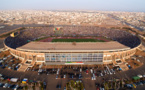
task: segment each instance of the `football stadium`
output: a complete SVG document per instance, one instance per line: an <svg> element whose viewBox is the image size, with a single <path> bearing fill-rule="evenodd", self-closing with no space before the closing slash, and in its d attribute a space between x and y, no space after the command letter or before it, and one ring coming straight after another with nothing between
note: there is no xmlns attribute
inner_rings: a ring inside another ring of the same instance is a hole
<svg viewBox="0 0 145 90"><path fill-rule="evenodd" d="M87 65L106 64L112 64L110 63L116 64L116 61L120 61L125 62L125 60L129 58L135 54L137 49L141 46L141 40L136 36L130 33L123 30L114 29L102 28L104 27L88 26L64 25L58 26L54 25L50 25L46 27L27 27L26 29L22 30L15 35L16 34L13 34L6 38L4 42L5 48L7 48L14 57L19 59L23 61L21 62L25 64L29 64L32 66L35 64L40 64L44 63L48 65Z"/></svg>

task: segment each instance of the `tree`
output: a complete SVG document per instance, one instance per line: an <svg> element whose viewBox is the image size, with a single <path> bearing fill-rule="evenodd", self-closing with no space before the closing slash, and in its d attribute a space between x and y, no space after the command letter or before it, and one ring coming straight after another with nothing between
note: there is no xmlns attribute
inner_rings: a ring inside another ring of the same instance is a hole
<svg viewBox="0 0 145 90"><path fill-rule="evenodd" d="M27 85L23 88L26 90L28 90L28 86Z"/></svg>
<svg viewBox="0 0 145 90"><path fill-rule="evenodd" d="M83 90L84 88L83 83L80 83L80 90Z"/></svg>
<svg viewBox="0 0 145 90"><path fill-rule="evenodd" d="M33 84L32 89L35 90L35 85L34 86Z"/></svg>
<svg viewBox="0 0 145 90"><path fill-rule="evenodd" d="M70 81L71 87L75 88L74 87L74 81L72 80Z"/></svg>

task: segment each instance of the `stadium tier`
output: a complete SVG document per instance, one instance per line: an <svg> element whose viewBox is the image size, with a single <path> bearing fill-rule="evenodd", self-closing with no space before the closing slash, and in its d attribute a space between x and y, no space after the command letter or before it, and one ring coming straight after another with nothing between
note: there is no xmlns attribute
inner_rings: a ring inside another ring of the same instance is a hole
<svg viewBox="0 0 145 90"><path fill-rule="evenodd" d="M141 43L140 39L134 35L122 30L109 29L92 26L61 26L61 29L55 31L54 26L46 26L48 27L30 28L26 28L25 30L21 31L19 35L15 37L10 37L10 36L6 38L4 43L6 48L9 49L11 54L17 58L21 59L23 63L28 62L32 65L36 63L44 63L48 65L82 65L103 64L107 64L111 63L115 64L118 60L124 61L129 58L133 55L134 55L138 47L140 47ZM75 38L80 37L93 37L91 38L98 37L103 37L109 39L111 39L111 41L103 42L50 42L48 38L48 42L44 42L38 41L37 40L45 37L49 37L54 38L59 37L57 38L67 37L71 37Z"/></svg>

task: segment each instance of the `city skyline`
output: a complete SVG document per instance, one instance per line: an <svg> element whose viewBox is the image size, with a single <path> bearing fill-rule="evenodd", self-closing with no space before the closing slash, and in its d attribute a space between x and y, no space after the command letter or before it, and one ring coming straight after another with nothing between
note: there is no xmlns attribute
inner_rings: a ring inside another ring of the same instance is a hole
<svg viewBox="0 0 145 90"><path fill-rule="evenodd" d="M145 7L144 5L145 1L143 0L127 0L129 1L121 0L109 0L109 2L106 0L89 0L91 1L85 0L81 0L77 1L71 0L67 1L69 0L55 0L51 1L43 0L44 1L38 0L30 0L32 1L24 0L11 0L13 1L6 0L2 0L0 6L0 10L15 10L28 9L45 10L90 10L107 11L120 11L137 12L145 12Z"/></svg>

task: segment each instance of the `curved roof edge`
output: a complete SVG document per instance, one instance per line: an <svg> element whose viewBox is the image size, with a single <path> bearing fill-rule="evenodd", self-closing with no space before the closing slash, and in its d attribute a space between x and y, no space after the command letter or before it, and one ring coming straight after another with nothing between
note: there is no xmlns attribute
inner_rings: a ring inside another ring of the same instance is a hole
<svg viewBox="0 0 145 90"><path fill-rule="evenodd" d="M99 51L97 52L102 51L113 51L128 50L131 48L127 46L126 46L115 41L110 41L112 42L80 42L75 44L75 45L72 43L60 43L44 42L31 42L20 47L16 48L18 50L25 51L44 52L69 52L67 51L74 52L86 52L84 51L90 52L95 51L93 52L97 51L95 52Z"/></svg>

